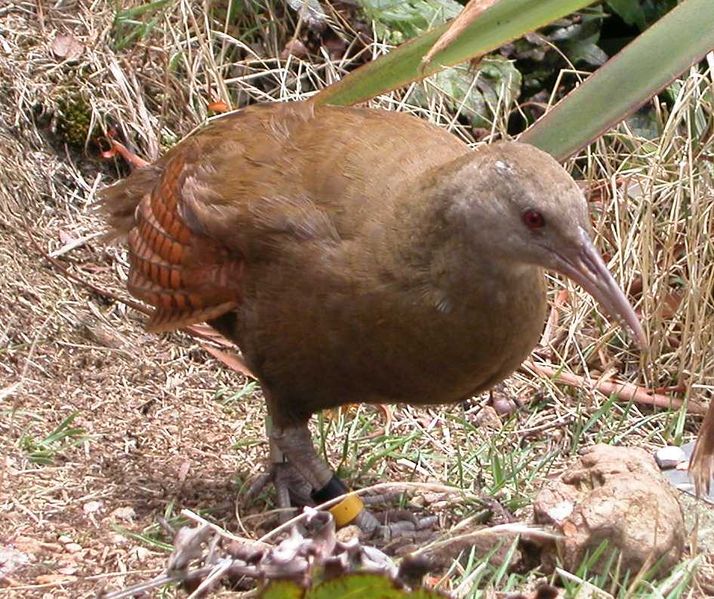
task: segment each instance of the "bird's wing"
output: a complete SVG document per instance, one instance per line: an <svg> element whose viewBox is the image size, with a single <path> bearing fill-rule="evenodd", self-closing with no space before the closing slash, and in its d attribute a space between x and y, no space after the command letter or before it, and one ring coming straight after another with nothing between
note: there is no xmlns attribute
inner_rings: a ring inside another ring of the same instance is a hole
<svg viewBox="0 0 714 599"><path fill-rule="evenodd" d="M218 317L241 304L246 262L268 258L273 249L282 242L335 238L336 233L329 216L314 204L296 179L293 186L284 185L290 170L298 170L303 167L290 163L296 149L288 147L289 129L309 118L304 108L287 109L267 106L243 110L227 120L222 119L182 142L154 165L137 171L127 179L105 191L102 204L116 235L127 234L130 266L128 288L133 295L156 308L146 327L150 330L165 331Z"/></svg>
<svg viewBox="0 0 714 599"><path fill-rule="evenodd" d="M105 211L118 233L128 232L131 269L128 283L131 293L157 308L147 327L154 330L169 330L222 315L242 303L246 274L277 256L297 273L304 263L319 265L326 246L339 246L343 241L362 238L380 227L395 198L416 173L422 173L468 151L466 146L444 131L407 115L356 108L315 107L306 102L253 106L218 119L181 142L155 164L139 171L104 193Z"/></svg>
<svg viewBox="0 0 714 599"><path fill-rule="evenodd" d="M183 156L178 155L167 163L153 189L142 197L135 212L135 222L128 235L128 242L130 266L128 288L133 295L156 308L147 326L149 330L169 330L218 317L237 306L241 298L241 283L244 267L243 257L238 252L230 251L218 242L191 229L182 216L182 205L185 200L184 195L186 164Z"/></svg>

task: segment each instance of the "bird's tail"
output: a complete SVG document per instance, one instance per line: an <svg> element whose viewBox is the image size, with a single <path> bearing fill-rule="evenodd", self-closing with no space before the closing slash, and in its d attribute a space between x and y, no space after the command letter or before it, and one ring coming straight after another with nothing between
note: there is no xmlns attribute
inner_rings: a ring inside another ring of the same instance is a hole
<svg viewBox="0 0 714 599"><path fill-rule="evenodd" d="M124 240L136 222L135 213L140 202L154 187L161 174L161 169L153 165L136 170L127 178L101 191L99 195L99 201L96 205L97 211L101 214L107 225L105 240Z"/></svg>

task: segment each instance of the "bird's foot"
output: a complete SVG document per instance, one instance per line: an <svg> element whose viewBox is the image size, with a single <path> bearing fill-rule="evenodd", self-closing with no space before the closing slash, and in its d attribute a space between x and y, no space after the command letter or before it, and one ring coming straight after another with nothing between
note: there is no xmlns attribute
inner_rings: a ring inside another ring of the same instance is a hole
<svg viewBox="0 0 714 599"><path fill-rule="evenodd" d="M250 486L246 494L248 501L253 500L271 483L276 493L276 506L280 511L279 516L281 523L285 522L295 515L295 508L314 505L311 496L311 486L289 462L276 462L271 464L270 469L258 477Z"/></svg>
<svg viewBox="0 0 714 599"><path fill-rule="evenodd" d="M420 517L406 509L396 509L379 512L373 512L365 508L353 522L370 538L388 542L398 539L402 541L423 541L432 537L439 518L435 516Z"/></svg>
<svg viewBox="0 0 714 599"><path fill-rule="evenodd" d="M401 494L394 494L372 495L360 499L355 495L349 495L327 510L331 512L339 528L348 524L356 525L365 537L386 542L395 540L416 541L429 538L438 522L438 516L419 517L406 509L388 509L373 511L366 506L375 505L383 506L400 498ZM289 462L271 463L270 470L262 474L252 483L246 494L247 500L253 500L271 483L275 489L277 506L281 523L286 522L296 514L296 508L317 505L310 485Z"/></svg>
<svg viewBox="0 0 714 599"><path fill-rule="evenodd" d="M350 493L348 488L316 453L306 424L282 428L274 427L269 422L268 429L274 474L272 478L278 491L278 506L283 507L298 505L323 506L331 513L338 528L354 524L369 538L389 540L397 538L408 540L419 538L436 523L436 518L420 519L404 512L386 511L382 516L376 516L365 506L365 502L355 493Z"/></svg>

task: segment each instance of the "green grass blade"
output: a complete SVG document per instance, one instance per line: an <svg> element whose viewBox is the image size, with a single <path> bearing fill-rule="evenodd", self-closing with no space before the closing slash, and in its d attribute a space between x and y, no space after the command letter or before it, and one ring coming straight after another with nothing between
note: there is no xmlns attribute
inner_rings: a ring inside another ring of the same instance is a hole
<svg viewBox="0 0 714 599"><path fill-rule="evenodd" d="M714 48L714 3L710 0L685 0L614 57L538 121L520 137L520 141L534 145L548 152L559 160L564 160L586 146L637 109L695 62L701 59Z"/></svg>
<svg viewBox="0 0 714 599"><path fill-rule="evenodd" d="M564 16L591 4L593 0L502 0L485 12L473 23L449 46L435 55L431 63L424 71L420 73L421 59L448 27L448 23L427 32L374 61L367 64L351 73L341 80L321 91L312 100L318 104L351 105L405 85L438 71L443 66L449 66L460 63L494 50L507 43Z"/></svg>

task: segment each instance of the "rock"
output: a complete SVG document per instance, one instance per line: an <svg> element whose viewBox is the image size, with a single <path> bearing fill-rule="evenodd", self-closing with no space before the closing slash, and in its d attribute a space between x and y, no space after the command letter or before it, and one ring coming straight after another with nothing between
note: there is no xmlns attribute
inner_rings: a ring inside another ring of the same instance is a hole
<svg viewBox="0 0 714 599"><path fill-rule="evenodd" d="M622 560L621 571L637 572L646 563L653 564L661 560L659 573L666 574L680 559L684 545L685 531L682 511L676 494L660 473L652 457L642 449L597 445L584 452L578 463L555 481L548 483L537 496L534 505L534 519L536 523L552 525L563 537L558 543L558 553L566 569L575 570L579 566L587 551L595 551L606 539L609 544L608 549L620 550ZM543 551L541 558L545 567L553 567L556 557L555 547ZM598 565L603 564L610 551L606 551Z"/></svg>
<svg viewBox="0 0 714 599"><path fill-rule="evenodd" d="M674 467L663 471L663 475L674 487L683 492L700 499L710 504L714 504L714 476L709 482L710 491L699 496L697 495L692 474L689 470L689 463L692 457L695 445L694 441L681 445L681 449L686 459Z"/></svg>
<svg viewBox="0 0 714 599"><path fill-rule="evenodd" d="M153 553L152 551L144 547L136 547L132 552L133 556L135 557L137 561L141 563L146 561Z"/></svg>
<svg viewBox="0 0 714 599"><path fill-rule="evenodd" d="M655 459L658 465L662 469L669 469L677 467L680 464L688 460L687 456L681 447L674 446L665 446L658 449L655 453Z"/></svg>
<svg viewBox="0 0 714 599"><path fill-rule="evenodd" d="M136 517L136 513L132 507L126 506L128 507L120 507L113 510L110 514L110 518L113 520L119 520L128 522L132 522Z"/></svg>
<svg viewBox="0 0 714 599"><path fill-rule="evenodd" d="M31 554L27 554L19 550L12 545L2 545L0 548L0 586L2 586L2 582L8 578L12 573L30 563L35 559Z"/></svg>
<svg viewBox="0 0 714 599"><path fill-rule="evenodd" d="M336 539L341 542L346 543L350 542L353 539L360 540L362 533L358 526L353 525L349 525L342 528L336 531Z"/></svg>
<svg viewBox="0 0 714 599"><path fill-rule="evenodd" d="M489 430L500 430L502 427L502 422L497 412L493 407L486 405L475 415L473 422L475 425Z"/></svg>
<svg viewBox="0 0 714 599"><path fill-rule="evenodd" d="M508 417L517 411L517 405L508 392L506 387L502 382L491 389L489 401L490 401L491 406L499 416Z"/></svg>
<svg viewBox="0 0 714 599"><path fill-rule="evenodd" d="M74 543L69 543L65 544L65 550L70 553L77 553L81 551L82 551L82 547L80 544Z"/></svg>
<svg viewBox="0 0 714 599"><path fill-rule="evenodd" d="M89 501L83 505L83 511L88 515L94 513L98 511L102 508L103 504L101 501Z"/></svg>

